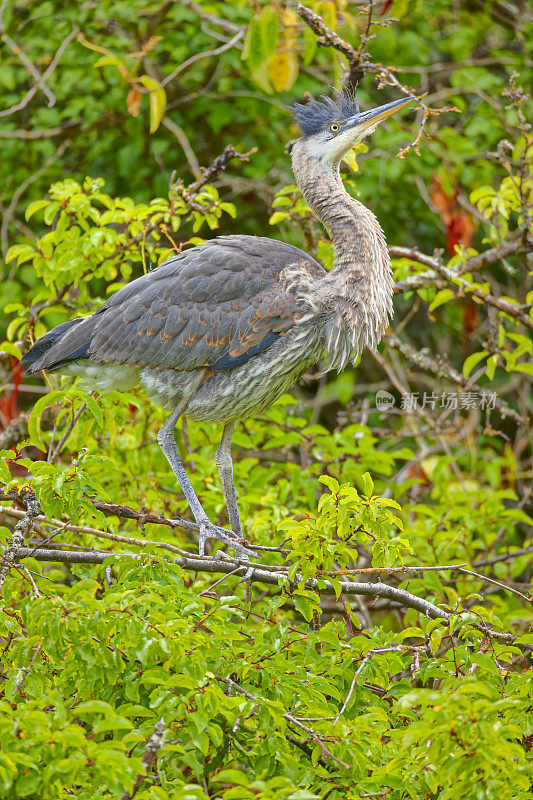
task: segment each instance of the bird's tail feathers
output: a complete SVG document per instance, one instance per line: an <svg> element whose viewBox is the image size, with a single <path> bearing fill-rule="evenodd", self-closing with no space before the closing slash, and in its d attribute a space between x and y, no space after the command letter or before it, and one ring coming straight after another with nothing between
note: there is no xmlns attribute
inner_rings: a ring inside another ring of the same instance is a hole
<svg viewBox="0 0 533 800"><path fill-rule="evenodd" d="M26 368L26 373L30 374L38 372L44 369L51 371L55 371L67 364L82 358L87 358L95 323L93 317L87 317L68 321L54 328L37 341L33 346L22 358L21 362Z"/></svg>

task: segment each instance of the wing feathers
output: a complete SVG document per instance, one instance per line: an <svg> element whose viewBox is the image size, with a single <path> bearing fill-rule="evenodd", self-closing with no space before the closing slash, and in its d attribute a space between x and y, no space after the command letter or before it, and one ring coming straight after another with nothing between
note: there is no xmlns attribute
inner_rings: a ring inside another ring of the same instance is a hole
<svg viewBox="0 0 533 800"><path fill-rule="evenodd" d="M58 343L47 349L46 358L39 357L36 368L52 368L84 350L95 361L161 368L190 369L206 366L219 370L235 368L271 346L294 325L305 309L297 298L284 290L278 281L279 274L288 265L301 263L307 274L321 279L325 272L317 262L298 249L279 241L247 236L231 236L214 239L170 259L154 271L142 276L111 296L92 317L65 331Z"/></svg>

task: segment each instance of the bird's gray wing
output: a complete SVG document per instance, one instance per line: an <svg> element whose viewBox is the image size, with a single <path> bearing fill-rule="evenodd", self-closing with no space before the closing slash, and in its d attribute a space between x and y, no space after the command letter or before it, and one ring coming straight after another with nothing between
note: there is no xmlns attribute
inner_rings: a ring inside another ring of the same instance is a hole
<svg viewBox="0 0 533 800"><path fill-rule="evenodd" d="M323 268L303 251L279 241L249 236L228 236L215 239L170 259L157 269L132 282L111 297L93 316L87 355L97 362L110 362L147 367L183 369L209 367L215 370L231 369L271 346L276 340L294 326L303 309L298 297L284 290L278 279L282 270L290 265L301 265L302 269L316 277L325 275Z"/></svg>

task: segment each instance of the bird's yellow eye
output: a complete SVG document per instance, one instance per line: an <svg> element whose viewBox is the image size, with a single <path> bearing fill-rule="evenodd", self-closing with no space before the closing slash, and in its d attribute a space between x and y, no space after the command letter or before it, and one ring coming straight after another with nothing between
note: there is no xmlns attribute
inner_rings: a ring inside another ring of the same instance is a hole
<svg viewBox="0 0 533 800"><path fill-rule="evenodd" d="M336 123L334 123L330 125L330 130L335 133L339 131L339 125Z"/></svg>

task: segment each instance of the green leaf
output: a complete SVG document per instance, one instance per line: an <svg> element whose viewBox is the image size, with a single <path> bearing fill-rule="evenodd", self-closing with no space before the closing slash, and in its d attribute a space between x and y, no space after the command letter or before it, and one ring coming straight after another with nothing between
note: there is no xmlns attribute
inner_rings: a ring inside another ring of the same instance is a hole
<svg viewBox="0 0 533 800"><path fill-rule="evenodd" d="M269 217L269 224L274 225L285 220L289 218L289 216L287 213L276 211Z"/></svg>
<svg viewBox="0 0 533 800"><path fill-rule="evenodd" d="M296 610L302 615L307 622L311 621L313 617L313 612L314 608L308 598L296 595L294 595L293 600Z"/></svg>
<svg viewBox="0 0 533 800"><path fill-rule="evenodd" d="M337 493L339 489L339 482L334 478L330 476L326 475L319 476L319 482L323 484L328 487L333 494Z"/></svg>
<svg viewBox="0 0 533 800"><path fill-rule="evenodd" d="M463 366L463 375L468 378L474 367L484 358L488 355L487 351L483 350L472 354L465 359Z"/></svg>
<svg viewBox="0 0 533 800"><path fill-rule="evenodd" d="M65 391L53 391L41 397L35 404L31 412L28 422L28 427L29 437L32 443L40 449L44 451L45 447L42 439L41 422L41 418L43 410L52 405L61 401L65 395Z"/></svg>
<svg viewBox="0 0 533 800"><path fill-rule="evenodd" d="M264 6L259 17L261 29L262 43L262 52L266 58L275 53L278 36L278 23L279 25L278 15L275 10L268 6Z"/></svg>
<svg viewBox="0 0 533 800"><path fill-rule="evenodd" d="M265 62L266 56L263 50L263 37L261 25L257 18L253 18L249 24L243 48L242 57L243 60L248 60L251 72L253 73Z"/></svg>
<svg viewBox="0 0 533 800"><path fill-rule="evenodd" d="M5 340L0 345L0 353L4 353L10 355L19 360L22 358L22 354L17 346L12 342Z"/></svg>
<svg viewBox="0 0 533 800"><path fill-rule="evenodd" d="M50 203L50 201L45 199L40 199L34 201L30 203L26 209L25 213L25 217L27 221L38 211L42 209L47 207Z"/></svg>
<svg viewBox="0 0 533 800"><path fill-rule="evenodd" d="M303 32L304 36L304 47L303 60L305 67L312 63L317 49L317 38L314 32L306 25Z"/></svg>
<svg viewBox="0 0 533 800"><path fill-rule="evenodd" d="M227 783L245 787L250 785L249 779L246 772L235 769L226 769L210 777L210 782L221 783Z"/></svg>
<svg viewBox="0 0 533 800"><path fill-rule="evenodd" d="M150 112L150 126L149 130L152 134L156 132L164 115L166 106L166 93L164 89L160 87L158 81L144 74L136 80L150 90L149 98Z"/></svg>
<svg viewBox="0 0 533 800"><path fill-rule="evenodd" d="M521 363L516 363L512 369L512 371L525 373L533 376L533 364L525 362L519 362Z"/></svg>
<svg viewBox="0 0 533 800"><path fill-rule="evenodd" d="M452 290L448 289L439 290L430 305L428 310L431 312L441 305L445 304L450 300L454 298L455 294Z"/></svg>
<svg viewBox="0 0 533 800"><path fill-rule="evenodd" d="M499 358L498 354L494 354L488 358L487 363L486 373L488 378L492 381L494 378L495 371L498 364L498 358Z"/></svg>
<svg viewBox="0 0 533 800"><path fill-rule="evenodd" d="M367 472L361 476L361 481L363 488L364 494L365 492L366 497L372 497L374 490L374 483L369 473Z"/></svg>
<svg viewBox="0 0 533 800"><path fill-rule="evenodd" d="M29 260L35 255L34 250L32 246L27 244L16 244L8 248L5 259L6 263L9 263L17 258L17 264L19 264Z"/></svg>
<svg viewBox="0 0 533 800"><path fill-rule="evenodd" d="M8 483L11 479L11 473L7 461L16 458L16 452L12 450L0 450L0 479Z"/></svg>

